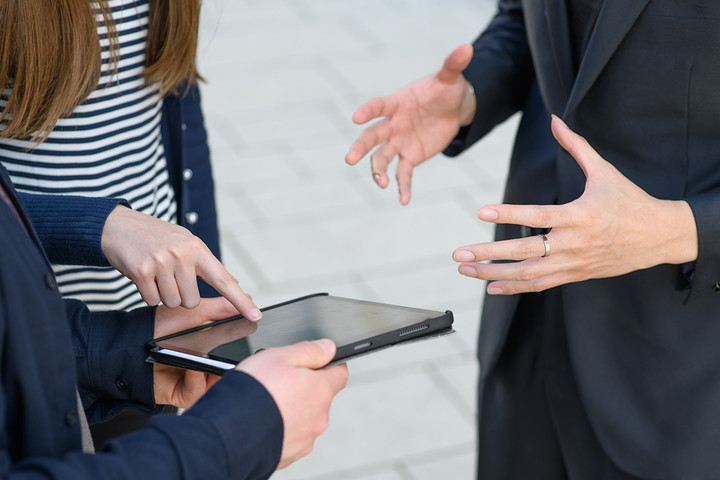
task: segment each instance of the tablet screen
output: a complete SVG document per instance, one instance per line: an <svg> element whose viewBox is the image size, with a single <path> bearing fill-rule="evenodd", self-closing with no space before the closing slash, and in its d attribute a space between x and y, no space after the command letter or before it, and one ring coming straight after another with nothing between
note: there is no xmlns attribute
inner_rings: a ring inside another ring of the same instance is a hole
<svg viewBox="0 0 720 480"><path fill-rule="evenodd" d="M368 348L375 348L400 340L405 336L410 336L451 326L452 317L450 313L364 301L325 295L314 295L263 310L263 317L257 324L240 317L218 322L204 329L154 342L158 347L212 359L227 360L237 363L260 349L287 345L306 340L329 338L337 344L339 355L344 356Z"/></svg>

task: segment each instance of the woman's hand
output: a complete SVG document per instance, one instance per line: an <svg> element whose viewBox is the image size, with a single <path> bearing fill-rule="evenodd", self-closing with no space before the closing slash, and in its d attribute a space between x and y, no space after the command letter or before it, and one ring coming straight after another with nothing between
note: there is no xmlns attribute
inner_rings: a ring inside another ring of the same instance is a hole
<svg viewBox="0 0 720 480"><path fill-rule="evenodd" d="M560 285L589 279L611 277L665 263L678 264L696 260L698 253L698 240L694 216L686 201L671 201L654 198L635 185L604 159L580 136L571 131L558 117L552 117L552 130L556 140L575 158L587 177L585 190L581 198L564 205L541 206L527 205L496 205L483 207L478 215L481 220L494 223L525 225L531 227L552 229L546 236L551 251L547 258L543 239L538 236L459 247L453 254L454 260L461 263L458 270L463 275L491 281L487 288L488 294L510 294L540 291ZM482 263L489 260L515 260L510 263Z"/></svg>
<svg viewBox="0 0 720 480"><path fill-rule="evenodd" d="M396 174L401 204L406 205L410 200L412 173L416 166L445 149L456 135L461 126L469 124L474 116L476 104L475 97L466 79L462 76L462 72L469 64L473 54L473 46L465 44L455 49L446 59L442 67L436 74L417 80L393 94L372 99L357 109L352 118L356 124L364 124L376 118L385 117L364 130L351 147L345 159L348 164L355 165L376 146L381 145L371 156L371 167L374 180L383 189L388 186L387 168L395 156L399 157Z"/></svg>
<svg viewBox="0 0 720 480"><path fill-rule="evenodd" d="M102 250L110 264L133 281L145 302L153 306L161 302L171 308L181 306L192 309L201 302L196 277L200 277L226 298L249 320L259 320L261 313L250 297L243 292L236 279L230 274L202 241L185 228L119 205L109 215L103 230L101 241Z"/></svg>

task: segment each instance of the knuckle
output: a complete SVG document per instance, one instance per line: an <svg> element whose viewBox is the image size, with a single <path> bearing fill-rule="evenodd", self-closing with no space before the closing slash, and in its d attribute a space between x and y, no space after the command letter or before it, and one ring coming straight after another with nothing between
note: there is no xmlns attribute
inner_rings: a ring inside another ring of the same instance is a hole
<svg viewBox="0 0 720 480"><path fill-rule="evenodd" d="M318 423L317 428L317 434L319 435L326 431L329 425L329 416L327 415L323 415L323 416Z"/></svg>
<svg viewBox="0 0 720 480"><path fill-rule="evenodd" d="M141 291L140 290L141 296L146 303L151 306L156 306L160 303L160 299L158 295L154 293L145 293Z"/></svg>
<svg viewBox="0 0 720 480"><path fill-rule="evenodd" d="M478 260L487 259L489 260L496 259L497 256L493 256L490 250L487 245L476 245L469 249L474 256L476 261Z"/></svg>
<svg viewBox="0 0 720 480"><path fill-rule="evenodd" d="M537 256L534 246L527 244L521 246L516 250L514 260L521 260Z"/></svg>
<svg viewBox="0 0 720 480"><path fill-rule="evenodd" d="M163 298L162 301L164 305L171 309L179 307L181 303L180 299L172 297L170 298Z"/></svg>
<svg viewBox="0 0 720 480"><path fill-rule="evenodd" d="M137 276L142 279L147 280L154 277L155 273L155 263L151 261L144 261L136 267Z"/></svg>
<svg viewBox="0 0 720 480"><path fill-rule="evenodd" d="M189 232L187 232L190 236L187 241L189 246L194 249L209 250L203 241L198 237L194 235L188 231Z"/></svg>
<svg viewBox="0 0 720 480"><path fill-rule="evenodd" d="M548 281L543 281L542 279L538 279L537 281L529 283L529 287L531 292L540 292L546 290L551 287L554 286Z"/></svg>
<svg viewBox="0 0 720 480"><path fill-rule="evenodd" d="M167 268L171 263L170 255L176 255L172 250L168 249L157 253L153 255L152 260L147 262L147 267L148 271L160 269L161 270Z"/></svg>
<svg viewBox="0 0 720 480"><path fill-rule="evenodd" d="M518 279L523 282L529 282L535 278L535 274L533 270L528 268L524 268L519 271Z"/></svg>
<svg viewBox="0 0 720 480"><path fill-rule="evenodd" d="M310 341L305 341L299 344L300 351L300 355L304 358L310 359L316 356L316 352L314 348L316 346Z"/></svg>
<svg viewBox="0 0 720 480"><path fill-rule="evenodd" d="M383 166L383 164L387 163L387 159L385 157L381 152L377 151L370 156L371 163L374 170L377 170L378 168Z"/></svg>
<svg viewBox="0 0 720 480"><path fill-rule="evenodd" d="M182 303L183 308L184 307L190 309L196 308L200 303L200 299L199 296L195 296L191 298L186 300Z"/></svg>
<svg viewBox="0 0 720 480"><path fill-rule="evenodd" d="M551 226L550 224L552 221L552 212L546 209L540 209L536 215L536 219L539 224L545 226Z"/></svg>

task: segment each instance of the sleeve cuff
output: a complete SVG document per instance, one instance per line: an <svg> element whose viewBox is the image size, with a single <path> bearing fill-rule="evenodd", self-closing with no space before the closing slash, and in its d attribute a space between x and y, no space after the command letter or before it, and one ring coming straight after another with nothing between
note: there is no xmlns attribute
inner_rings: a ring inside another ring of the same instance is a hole
<svg viewBox="0 0 720 480"><path fill-rule="evenodd" d="M130 206L128 202L122 199L113 198L60 195L45 195L21 193L21 197L31 217L34 226L51 262L57 264L100 266L110 266L101 249L101 238L105 222L110 212L118 205Z"/></svg>
<svg viewBox="0 0 720 480"><path fill-rule="evenodd" d="M720 300L720 241L720 224L717 220L720 216L720 204L716 191L690 197L687 201L691 208L695 219L698 231L698 257L695 263L692 278L691 288L688 301L692 302L707 299Z"/></svg>
<svg viewBox="0 0 720 480"><path fill-rule="evenodd" d="M211 388L197 404L182 416L201 418L210 423L217 432L226 450L230 478L266 478L274 472L280 460L284 434L282 417L274 401L268 391L253 377L243 372L232 371L225 374L221 380Z"/></svg>

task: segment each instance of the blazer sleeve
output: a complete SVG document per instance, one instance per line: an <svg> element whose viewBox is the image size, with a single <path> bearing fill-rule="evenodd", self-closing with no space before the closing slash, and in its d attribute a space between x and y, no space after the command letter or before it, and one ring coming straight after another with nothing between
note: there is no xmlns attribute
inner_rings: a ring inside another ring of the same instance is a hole
<svg viewBox="0 0 720 480"><path fill-rule="evenodd" d="M497 125L522 109L526 102L534 77L534 72L530 50L525 28L521 0L501 0L496 14L485 30L473 43L474 51L473 59L463 74L473 87L476 98L476 112L473 122L468 126L463 128L443 153L449 156L456 156L490 131Z"/></svg>
<svg viewBox="0 0 720 480"><path fill-rule="evenodd" d="M92 455L83 454L76 451L57 457L45 456L29 457L11 465L4 462L3 478L41 479L96 480L109 479L156 480L162 478L182 478L186 480L227 479L266 479L274 472L281 454L283 435L282 419L270 394L252 376L239 372L229 372L191 409L181 416L163 415L153 417L144 429L108 442L102 451Z"/></svg>
<svg viewBox="0 0 720 480"><path fill-rule="evenodd" d="M720 292L720 192L715 190L687 198L687 200L693 212L697 226L698 240L698 256L690 284L691 288L688 298L690 302L705 300L716 300Z"/></svg>
<svg viewBox="0 0 720 480"><path fill-rule="evenodd" d="M146 342L153 338L155 307L147 307L136 309L130 312L115 311L105 312L90 312L82 301L65 299L66 311L72 334L78 387L90 424L108 420L124 409L132 408L149 413L157 412L159 408L155 403L154 398L152 365L145 361L147 354L145 347Z"/></svg>
<svg viewBox="0 0 720 480"><path fill-rule="evenodd" d="M112 198L21 193L19 195L29 215L49 260L55 264L102 266L110 266L101 249L101 237L105 222L111 211L120 204L130 207L125 200Z"/></svg>

